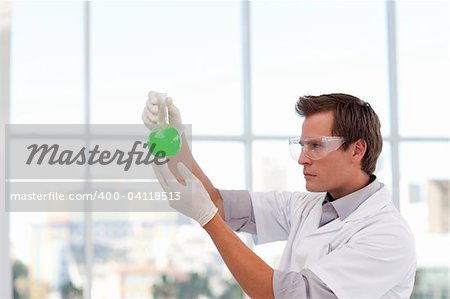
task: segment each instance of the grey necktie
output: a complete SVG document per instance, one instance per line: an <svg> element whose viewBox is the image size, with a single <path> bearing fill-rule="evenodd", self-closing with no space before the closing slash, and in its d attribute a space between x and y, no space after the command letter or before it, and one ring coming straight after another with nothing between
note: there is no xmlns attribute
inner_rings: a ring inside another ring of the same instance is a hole
<svg viewBox="0 0 450 299"><path fill-rule="evenodd" d="M338 215L334 207L331 202L325 202L322 207L322 215L320 221L319 227L320 227L328 223L337 218L338 218Z"/></svg>

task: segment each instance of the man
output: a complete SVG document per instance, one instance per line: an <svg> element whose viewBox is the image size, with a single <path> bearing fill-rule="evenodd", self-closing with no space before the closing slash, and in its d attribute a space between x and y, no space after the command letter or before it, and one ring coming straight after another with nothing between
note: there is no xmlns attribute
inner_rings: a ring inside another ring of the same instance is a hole
<svg viewBox="0 0 450 299"><path fill-rule="evenodd" d="M186 196L190 196L191 189L184 186L183 177L192 189L192 205L187 207L174 203L173 208L198 221L211 237L229 269L243 290L252 298L409 298L413 287L416 267L415 244L412 234L392 202L388 190L373 174L382 145L379 119L369 104L355 97L344 94L328 94L328 95L300 97L295 109L304 119L300 138L292 138L290 142L291 150L303 169L307 190L311 192L259 192L217 190L189 153L184 152L184 158L169 163L170 172L166 166L156 170L159 180L166 190L177 190ZM287 239L286 246L278 269L273 269L249 249L235 234L232 230L252 233L257 244ZM158 114L156 93L151 92L143 116L144 124L156 124ZM181 123L181 118L178 110L169 98L168 103L169 114L177 122ZM191 173L181 162L187 157L192 160L193 179L189 180ZM183 183L176 182L172 173Z"/></svg>

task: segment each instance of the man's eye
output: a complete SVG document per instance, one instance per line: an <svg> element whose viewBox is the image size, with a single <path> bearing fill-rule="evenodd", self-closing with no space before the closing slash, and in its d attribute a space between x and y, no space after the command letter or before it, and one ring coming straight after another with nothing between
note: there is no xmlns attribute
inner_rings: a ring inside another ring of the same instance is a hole
<svg viewBox="0 0 450 299"><path fill-rule="evenodd" d="M312 143L311 146L313 149L316 149L322 146L321 145L320 143Z"/></svg>

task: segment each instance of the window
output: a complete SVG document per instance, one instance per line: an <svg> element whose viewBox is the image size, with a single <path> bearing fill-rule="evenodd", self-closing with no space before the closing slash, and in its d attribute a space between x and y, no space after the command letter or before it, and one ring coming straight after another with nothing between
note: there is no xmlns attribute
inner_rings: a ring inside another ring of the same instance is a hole
<svg viewBox="0 0 450 299"><path fill-rule="evenodd" d="M442 109L445 105L445 83L449 77L450 60L448 55L449 45L449 7L447 1L399 1L396 5L397 43L398 89L399 167L400 210L410 225L416 238L418 266L415 290L412 298L448 298L450 293L449 278L449 260L446 253L450 251L449 219L450 215L448 208L450 176L446 165L449 165L448 153L450 149L449 143L450 131L446 109ZM432 154L425 153L432 150ZM417 22L419 16L421 21Z"/></svg>
<svg viewBox="0 0 450 299"><path fill-rule="evenodd" d="M11 82L10 119L13 124L28 124L45 123L49 124L80 123L84 122L84 95L83 20L83 2L13 2L11 6ZM11 255L15 277L14 291L25 298L30 298L31 294L40 298L47 298L55 294L63 295L67 292L77 293L84 289L85 273L82 269L84 256L84 215L80 213L60 213L12 212L10 217Z"/></svg>
<svg viewBox="0 0 450 299"><path fill-rule="evenodd" d="M217 187L226 189L279 190L305 190L301 169L290 157L286 138L300 134L302 120L295 114L294 105L300 95L339 92L353 94L371 103L381 120L384 145L375 174L394 192L394 200L415 234L419 266L413 298L449 298L449 183L448 160L450 129L447 116L445 84L448 80L450 65L448 54L449 9L446 1L241 1L213 1L77 2L11 2L10 83L9 117L11 123L50 123L140 124L142 109L150 89L168 92L182 112L184 123L193 124L193 151L199 163ZM26 298L63 298L69 295L87 298L158 298L177 295L177 291L189 287L191 292L213 298L242 298L243 294L222 261L211 240L193 221L175 213L97 213L10 213L11 256L15 275L14 291ZM272 266L278 266L284 242L254 247L255 251ZM241 238L249 244L250 240L244 233ZM7 235L1 233L3 245ZM2 75L7 67L1 64Z"/></svg>
<svg viewBox="0 0 450 299"><path fill-rule="evenodd" d="M311 94L319 94L339 92L355 95L371 103L380 116L384 135L389 133L388 89L386 20L385 5L382 1L364 2L343 1L339 2L323 1L256 1L251 5L252 67L252 116L255 135L299 135L300 129L299 118L295 115L294 108L295 101L300 95ZM274 114L274 109L285 112Z"/></svg>

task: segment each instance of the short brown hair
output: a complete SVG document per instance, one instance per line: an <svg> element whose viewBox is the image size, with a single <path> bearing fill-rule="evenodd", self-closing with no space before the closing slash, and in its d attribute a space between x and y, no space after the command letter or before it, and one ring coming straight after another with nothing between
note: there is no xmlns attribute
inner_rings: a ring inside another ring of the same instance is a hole
<svg viewBox="0 0 450 299"><path fill-rule="evenodd" d="M365 140L367 144L366 152L361 162L361 169L371 175L375 170L377 161L382 149L382 137L380 129L380 122L377 115L369 104L356 97L346 94L334 93L332 94L326 94L318 96L306 96L300 97L296 104L296 111L300 116L305 117L321 112L329 111L333 111L334 117L332 131L332 135L344 137L345 141L343 145L345 151L351 144L359 139Z"/></svg>

